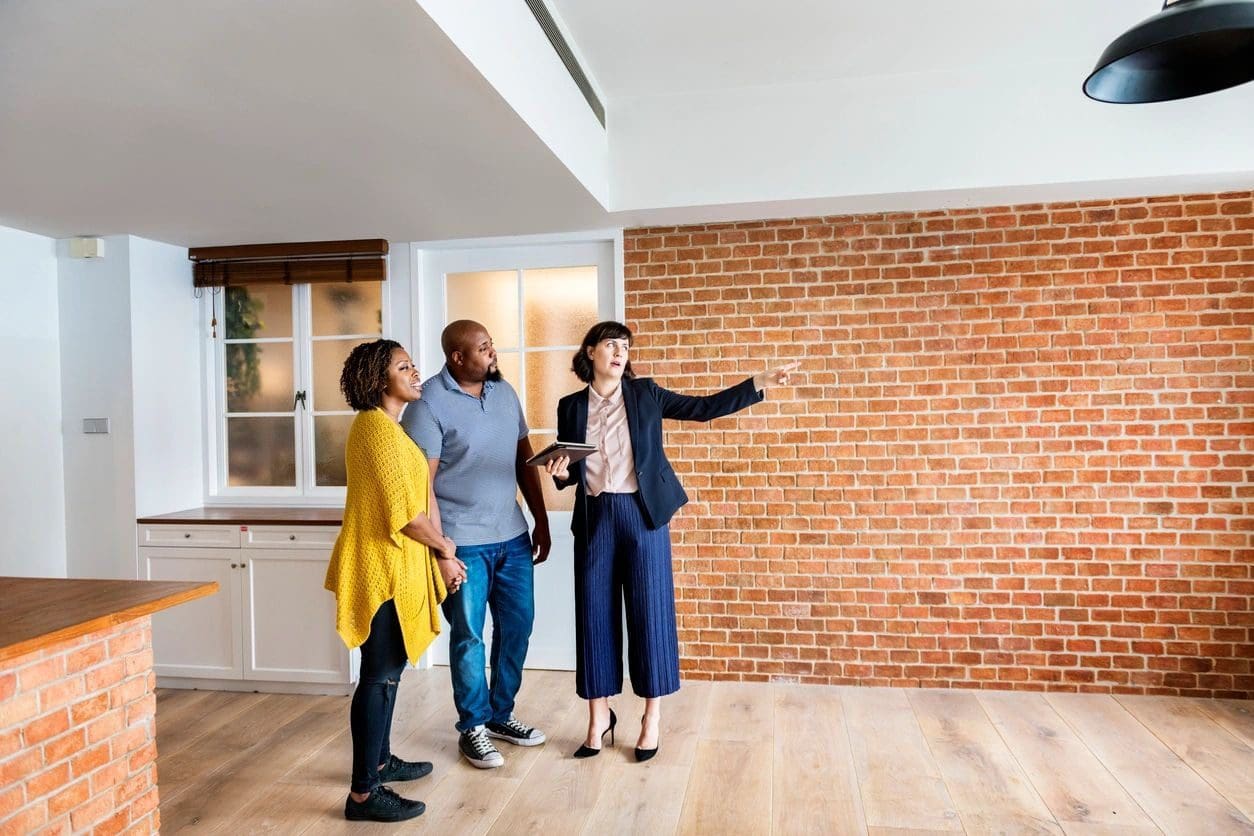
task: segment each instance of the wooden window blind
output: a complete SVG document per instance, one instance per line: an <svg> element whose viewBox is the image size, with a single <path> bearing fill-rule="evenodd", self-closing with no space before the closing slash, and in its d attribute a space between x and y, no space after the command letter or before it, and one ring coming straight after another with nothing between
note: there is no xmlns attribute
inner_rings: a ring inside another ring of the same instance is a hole
<svg viewBox="0 0 1254 836"><path fill-rule="evenodd" d="M193 263L194 287L218 287L247 284L296 284L326 282L381 281L386 279L388 244L385 239L362 239L356 240L201 247L189 249L188 257Z"/></svg>

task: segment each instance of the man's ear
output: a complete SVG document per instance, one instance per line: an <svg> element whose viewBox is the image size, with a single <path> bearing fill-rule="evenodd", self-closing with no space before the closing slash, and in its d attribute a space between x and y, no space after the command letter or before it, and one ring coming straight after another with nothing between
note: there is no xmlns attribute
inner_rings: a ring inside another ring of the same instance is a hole
<svg viewBox="0 0 1254 836"><path fill-rule="evenodd" d="M458 366L462 365L464 361L464 356L462 351L453 351L449 356L449 360L453 365Z"/></svg>

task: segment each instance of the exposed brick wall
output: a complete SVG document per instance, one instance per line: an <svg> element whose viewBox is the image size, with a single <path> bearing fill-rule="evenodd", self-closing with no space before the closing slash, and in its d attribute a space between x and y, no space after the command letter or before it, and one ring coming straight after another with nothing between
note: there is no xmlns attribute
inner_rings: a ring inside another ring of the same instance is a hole
<svg viewBox="0 0 1254 836"><path fill-rule="evenodd" d="M0 834L54 833L147 834L159 831L155 730L155 676L152 671L150 618L144 617L11 660L0 667Z"/></svg>
<svg viewBox="0 0 1254 836"><path fill-rule="evenodd" d="M1254 696L1254 577L1254 200L1238 193L630 230L625 234L626 316L639 335L632 364L676 391L709 391L783 360L801 359L805 382L746 413L707 425L667 423L667 449L694 501L673 522L683 668L685 677L916 686L1022 688Z"/></svg>

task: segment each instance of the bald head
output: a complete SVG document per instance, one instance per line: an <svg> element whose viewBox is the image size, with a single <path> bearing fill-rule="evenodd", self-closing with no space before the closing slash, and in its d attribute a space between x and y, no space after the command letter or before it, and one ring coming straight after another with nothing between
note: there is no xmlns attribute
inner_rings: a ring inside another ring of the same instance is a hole
<svg viewBox="0 0 1254 836"><path fill-rule="evenodd" d="M469 320L458 320L449 324L441 334L441 343L449 372L460 385L477 390L484 381L496 381L501 379L494 347L490 336L484 326L477 322Z"/></svg>
<svg viewBox="0 0 1254 836"><path fill-rule="evenodd" d="M448 324L441 334L441 346L446 360L451 360L454 352L468 353L487 333L486 328L481 324L472 320L457 320Z"/></svg>

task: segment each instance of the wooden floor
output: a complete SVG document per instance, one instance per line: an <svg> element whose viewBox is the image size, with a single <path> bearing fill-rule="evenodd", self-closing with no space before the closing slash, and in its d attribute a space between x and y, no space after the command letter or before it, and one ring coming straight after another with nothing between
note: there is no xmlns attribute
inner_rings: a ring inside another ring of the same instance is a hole
<svg viewBox="0 0 1254 836"><path fill-rule="evenodd" d="M434 775L395 788L428 804L426 815L402 825L353 824L341 818L351 761L346 698L164 690L157 696L158 762L163 830L285 834L430 832L442 834L787 833L1078 833L1254 834L1254 703L1244 701L693 682L665 701L660 754L644 766L631 758L642 703L630 695L615 700L622 733L615 748L584 762L569 757L583 736L587 716L568 673L528 671L518 707L518 716L547 730L548 744L526 750L502 744L504 768L481 772L458 760L448 669L436 668L403 678L393 732L393 748L401 757L434 761Z"/></svg>

